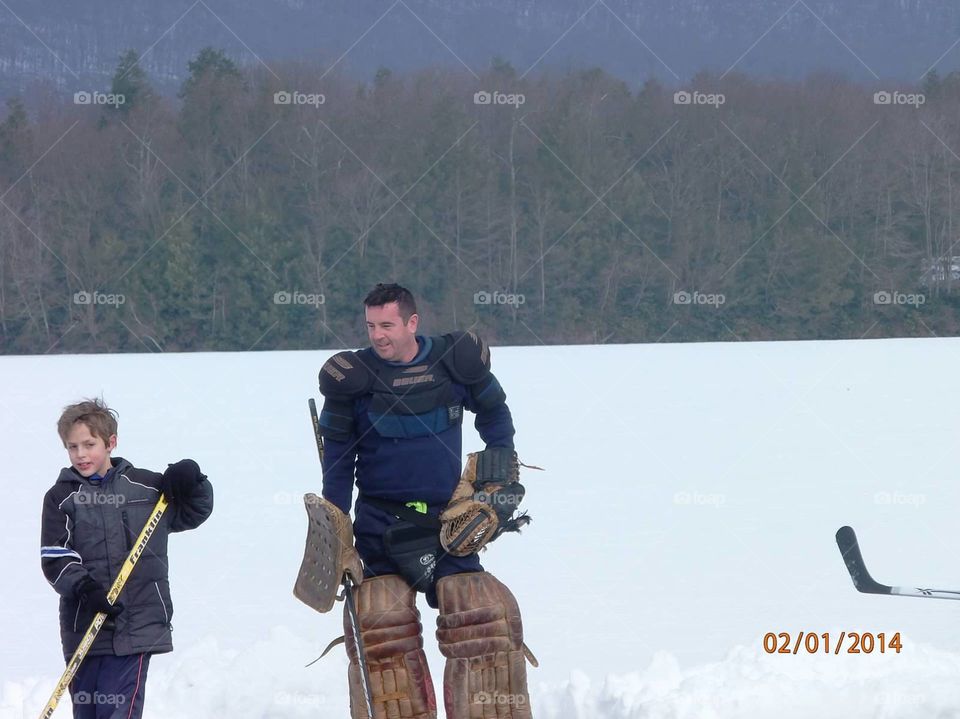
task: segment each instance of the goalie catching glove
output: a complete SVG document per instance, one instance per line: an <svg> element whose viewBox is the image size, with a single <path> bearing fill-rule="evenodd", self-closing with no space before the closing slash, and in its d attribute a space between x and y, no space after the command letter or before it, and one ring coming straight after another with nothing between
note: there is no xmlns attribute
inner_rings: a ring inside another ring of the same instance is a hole
<svg viewBox="0 0 960 719"><path fill-rule="evenodd" d="M515 450L508 448L489 448L483 451L468 454L462 476L447 507L440 515L441 526L440 537L443 549L453 556L465 556L475 553L505 532L518 531L532 520L526 513L517 513L517 509L525 494L525 488L519 481L519 461Z"/></svg>

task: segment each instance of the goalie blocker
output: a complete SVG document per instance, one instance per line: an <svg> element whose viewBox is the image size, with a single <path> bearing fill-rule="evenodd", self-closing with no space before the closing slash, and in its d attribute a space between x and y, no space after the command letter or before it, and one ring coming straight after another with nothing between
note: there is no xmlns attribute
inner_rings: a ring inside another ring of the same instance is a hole
<svg viewBox="0 0 960 719"><path fill-rule="evenodd" d="M294 595L303 602L317 611L323 613L330 611L336 601L345 572L356 586L363 581L362 563L354 547L353 530L350 518L329 501L313 493L304 495L304 502L308 517L308 531L303 559L294 588Z"/></svg>

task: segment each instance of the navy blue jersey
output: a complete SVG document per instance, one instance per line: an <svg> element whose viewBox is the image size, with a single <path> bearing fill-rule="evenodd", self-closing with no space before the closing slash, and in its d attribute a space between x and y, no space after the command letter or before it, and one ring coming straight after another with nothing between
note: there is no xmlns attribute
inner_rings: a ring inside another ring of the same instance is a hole
<svg viewBox="0 0 960 719"><path fill-rule="evenodd" d="M462 436L459 407L475 413L475 426L486 447L513 447L514 426L504 393L491 373L487 372L482 381L468 385L447 375L443 380L443 392L435 407L414 413L385 416L391 405L389 393L370 391L344 402L326 397L320 421L325 443L323 466L323 495L345 512L350 511L354 479L360 494L398 502L425 502L433 508L446 506L462 473ZM432 338L417 337L420 353L409 363L386 363L370 349L356 355L375 372L388 368L394 375L403 373L397 369L423 367L432 350ZM413 406L416 402L399 391L395 405ZM403 383L402 379L394 379L394 386ZM437 373L444 371L436 361ZM329 431L334 424L337 432Z"/></svg>

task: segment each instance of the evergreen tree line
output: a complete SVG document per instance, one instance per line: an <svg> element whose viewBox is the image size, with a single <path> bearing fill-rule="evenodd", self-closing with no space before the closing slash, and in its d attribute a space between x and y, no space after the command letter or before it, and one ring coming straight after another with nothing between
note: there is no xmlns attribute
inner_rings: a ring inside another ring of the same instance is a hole
<svg viewBox="0 0 960 719"><path fill-rule="evenodd" d="M399 281L418 295L425 332L472 327L497 344L607 343L954 335L960 323L957 281L960 258L960 120L960 77L929 75L919 88L869 88L826 74L794 82L700 75L679 92L650 81L637 91L599 69L522 77L498 59L480 76L435 69L401 77L384 68L364 84L304 63L243 68L210 47L194 58L177 98L155 92L132 50L121 59L110 88L66 98L52 94L11 99L0 125L0 351L8 353L297 349L363 345L362 297L377 282Z"/></svg>

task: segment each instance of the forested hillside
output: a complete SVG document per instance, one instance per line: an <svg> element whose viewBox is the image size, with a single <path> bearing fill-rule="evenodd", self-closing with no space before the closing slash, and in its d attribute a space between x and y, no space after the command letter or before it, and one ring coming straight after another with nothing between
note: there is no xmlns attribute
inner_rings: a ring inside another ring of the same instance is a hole
<svg viewBox="0 0 960 719"><path fill-rule="evenodd" d="M680 96L651 80L637 92L600 70L520 75L506 61L496 61L477 80L466 71L433 69L403 75L384 69L368 84L303 63L240 68L222 52L207 48L192 60L177 98L161 94L130 52L100 94L78 97L24 95L11 100L0 120L0 349L6 353L282 349L348 346L364 342L360 299L376 281L400 281L419 295L427 332L474 326L497 343L519 344L955 335L960 318L951 265L960 233L960 80L951 74L875 98L876 89L825 74L798 81L764 81L737 74L696 76Z"/></svg>

